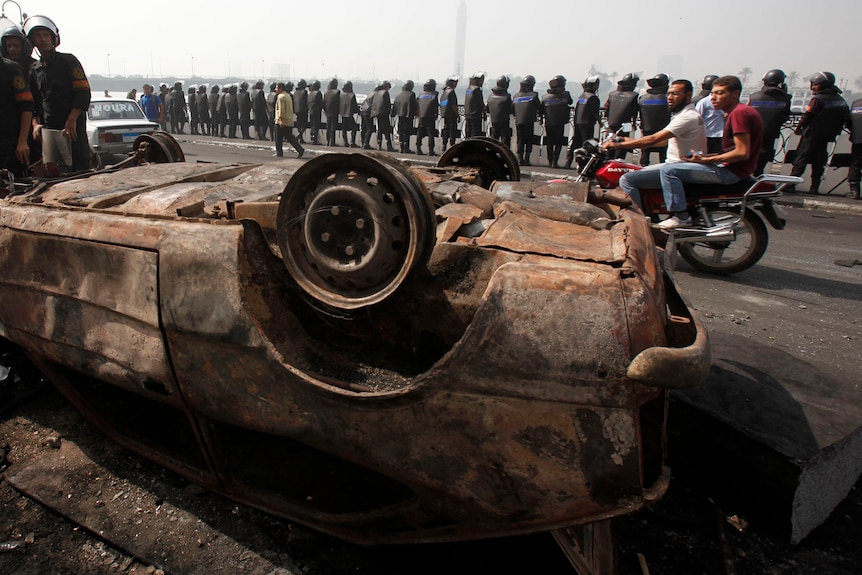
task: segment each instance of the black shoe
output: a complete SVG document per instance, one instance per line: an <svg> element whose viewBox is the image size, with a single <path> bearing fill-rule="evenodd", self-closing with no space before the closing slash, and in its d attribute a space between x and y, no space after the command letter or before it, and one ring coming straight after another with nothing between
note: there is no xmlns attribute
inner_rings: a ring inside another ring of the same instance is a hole
<svg viewBox="0 0 862 575"><path fill-rule="evenodd" d="M416 153L418 155L424 155L424 153L421 147L422 146L417 146Z"/></svg>
<svg viewBox="0 0 862 575"><path fill-rule="evenodd" d="M373 148L369 145L367 144L363 146L363 149L368 150L372 150Z"/></svg>
<svg viewBox="0 0 862 575"><path fill-rule="evenodd" d="M529 159L525 159L523 163L521 164L524 166L531 166L531 161L530 163Z"/></svg>
<svg viewBox="0 0 862 575"><path fill-rule="evenodd" d="M433 149L428 151L428 156L437 156Z"/></svg>
<svg viewBox="0 0 862 575"><path fill-rule="evenodd" d="M298 152L297 159L299 159L303 157L305 150L304 148L300 148Z"/></svg>

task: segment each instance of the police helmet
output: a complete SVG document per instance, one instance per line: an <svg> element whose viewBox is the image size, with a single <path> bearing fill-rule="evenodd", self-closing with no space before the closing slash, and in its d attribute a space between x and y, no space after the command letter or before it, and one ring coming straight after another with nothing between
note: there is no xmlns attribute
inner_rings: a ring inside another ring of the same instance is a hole
<svg viewBox="0 0 862 575"><path fill-rule="evenodd" d="M565 88L566 84L566 78L561 75L555 75L549 82L549 87L552 89L561 88Z"/></svg>
<svg viewBox="0 0 862 575"><path fill-rule="evenodd" d="M585 81L582 86L585 91L592 92L594 93L598 90L600 82L600 77L597 75L590 75Z"/></svg>
<svg viewBox="0 0 862 575"><path fill-rule="evenodd" d="M240 88L244 90L247 90L249 86L249 84L247 81L243 81L240 85Z"/></svg>
<svg viewBox="0 0 862 575"><path fill-rule="evenodd" d="M523 78L522 83L527 85L534 86L536 82L536 81L535 77L531 75L528 75Z"/></svg>
<svg viewBox="0 0 862 575"><path fill-rule="evenodd" d="M294 88L294 86L292 82L288 81L287 83L286 81L284 88L286 92L291 92Z"/></svg>
<svg viewBox="0 0 862 575"><path fill-rule="evenodd" d="M471 80L476 80L483 81L485 77L485 72L480 71L476 71L471 77Z"/></svg>
<svg viewBox="0 0 862 575"><path fill-rule="evenodd" d="M203 84L198 87L198 93L203 94L205 94L207 89L207 88L206 84Z"/></svg>
<svg viewBox="0 0 862 575"><path fill-rule="evenodd" d="M183 84L182 83L181 81L176 81L173 86L175 90L176 89L179 90L181 89Z"/></svg>
<svg viewBox="0 0 862 575"><path fill-rule="evenodd" d="M638 83L640 79L637 74L631 73L626 73L621 79L618 84L625 86L634 86Z"/></svg>
<svg viewBox="0 0 862 575"><path fill-rule="evenodd" d="M430 78L424 83L423 87L423 91L433 91L436 89L437 83L435 79L431 78Z"/></svg>
<svg viewBox="0 0 862 575"><path fill-rule="evenodd" d="M663 73L660 73L647 80L647 84L652 88L663 87L669 86L669 76Z"/></svg>
<svg viewBox="0 0 862 575"><path fill-rule="evenodd" d="M496 87L504 89L508 89L510 82L509 78L507 76L503 75L503 76L498 77L496 81Z"/></svg>
<svg viewBox="0 0 862 575"><path fill-rule="evenodd" d="M457 85L458 81L459 81L460 77L456 75L452 75L448 77L447 78L446 82L447 86L453 86Z"/></svg>
<svg viewBox="0 0 862 575"><path fill-rule="evenodd" d="M216 84L215 84L210 88L210 92L214 94L218 93L220 89L220 87Z"/></svg>
<svg viewBox="0 0 862 575"><path fill-rule="evenodd" d="M52 34L53 40L53 46L56 47L60 45L60 37L59 30L54 22L48 17L40 15L35 15L27 18L24 23L23 30L31 45L33 44L32 35L33 32L38 29L46 29Z"/></svg>
<svg viewBox="0 0 862 575"><path fill-rule="evenodd" d="M296 88L302 90L300 89L304 89L307 87L307 83L305 79L300 79L296 85Z"/></svg>
<svg viewBox="0 0 862 575"><path fill-rule="evenodd" d="M345 92L352 93L353 91L353 85L352 81L346 81L343 87L343 91Z"/></svg>
<svg viewBox="0 0 862 575"><path fill-rule="evenodd" d="M338 85L338 80L334 78L329 81L327 88L329 90L337 89Z"/></svg>
<svg viewBox="0 0 862 575"><path fill-rule="evenodd" d="M9 57L6 47L6 38L11 37L19 38L22 43L23 55L28 56L32 51L32 47L27 37L19 27L15 25L13 25L4 30L0 36L0 55L7 58Z"/></svg>
<svg viewBox="0 0 862 575"><path fill-rule="evenodd" d="M704 90L711 91L714 83L718 78L718 76L710 74L711 75L705 75L702 80L701 84L701 88ZM766 78L764 75L764 80Z"/></svg>
<svg viewBox="0 0 862 575"><path fill-rule="evenodd" d="M815 72L809 79L810 85L820 85L820 89L828 88L834 86L835 79L834 75L828 72Z"/></svg>
<svg viewBox="0 0 862 575"><path fill-rule="evenodd" d="M319 80L314 80L310 86L310 89L314 91L319 91L321 87L321 84Z"/></svg>

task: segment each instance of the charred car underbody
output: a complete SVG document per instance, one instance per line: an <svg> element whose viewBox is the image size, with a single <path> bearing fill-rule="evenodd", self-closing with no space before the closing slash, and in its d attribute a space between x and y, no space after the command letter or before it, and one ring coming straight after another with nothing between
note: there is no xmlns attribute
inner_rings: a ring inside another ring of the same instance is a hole
<svg viewBox="0 0 862 575"><path fill-rule="evenodd" d="M666 489L663 446L667 389L700 384L709 370L709 351L704 331L664 271L644 217L616 207L578 183L520 182L516 159L498 143L476 138L449 149L435 168L411 167L382 155L328 154L309 161L283 160L254 166L181 162L167 135L158 135L163 163L137 161L130 167L9 187L0 205L0 335L18 345L81 411L116 442L198 483L243 502L359 543L429 542L568 529L583 556L583 539L598 536L590 527L639 509Z"/></svg>

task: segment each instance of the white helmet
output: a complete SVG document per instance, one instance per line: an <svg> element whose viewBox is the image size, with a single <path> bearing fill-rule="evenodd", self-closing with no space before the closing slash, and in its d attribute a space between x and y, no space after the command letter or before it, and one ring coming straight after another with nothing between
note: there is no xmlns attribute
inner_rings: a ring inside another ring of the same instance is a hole
<svg viewBox="0 0 862 575"><path fill-rule="evenodd" d="M39 28L44 28L51 32L54 39L53 45L56 47L60 45L60 37L59 30L54 22L48 17L40 15L35 15L27 18L23 24L24 32L31 44L34 44L32 37L32 32Z"/></svg>

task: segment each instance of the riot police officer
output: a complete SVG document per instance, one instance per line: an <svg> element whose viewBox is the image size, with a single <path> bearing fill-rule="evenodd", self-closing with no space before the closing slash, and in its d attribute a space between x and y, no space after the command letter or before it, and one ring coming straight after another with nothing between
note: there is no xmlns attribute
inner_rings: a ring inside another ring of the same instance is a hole
<svg viewBox="0 0 862 575"><path fill-rule="evenodd" d="M237 129L239 125L239 107L238 88L234 83L228 86L228 92L225 97L225 111L227 119L228 131L228 138L237 138Z"/></svg>
<svg viewBox="0 0 862 575"><path fill-rule="evenodd" d="M13 61L19 64L28 75L32 65L37 61L31 57L32 50L32 46L23 32L18 26L14 25L7 28L0 36L0 55Z"/></svg>
<svg viewBox="0 0 862 575"><path fill-rule="evenodd" d="M0 169L8 170L15 176L24 176L30 160L30 148L28 140L35 104L30 88L28 75L17 62L4 57L0 59Z"/></svg>
<svg viewBox="0 0 862 575"><path fill-rule="evenodd" d="M701 83L701 89L692 99L691 103L696 104L702 99L710 97L711 92L713 84L719 77L715 75L710 74L704 76Z"/></svg>
<svg viewBox="0 0 862 575"><path fill-rule="evenodd" d="M254 114L254 123L257 140L266 140L268 127L270 124L268 107L267 106L266 95L264 91L265 84L261 79L255 83L251 93L252 107Z"/></svg>
<svg viewBox="0 0 862 575"><path fill-rule="evenodd" d="M340 99L341 93L338 87L338 80L334 78L328 83L327 90L323 96L323 106L326 119L326 145L332 147L337 146L336 141L336 137L340 107Z"/></svg>
<svg viewBox="0 0 862 575"><path fill-rule="evenodd" d="M305 143L304 134L309 126L309 111L308 98L307 83L305 79L300 79L296 85L294 95L297 135L297 140L300 144Z"/></svg>
<svg viewBox="0 0 862 575"><path fill-rule="evenodd" d="M243 81L240 85L237 97L239 117L239 122L242 139L251 139L250 132L252 104L248 90L249 86L248 82Z"/></svg>
<svg viewBox="0 0 862 575"><path fill-rule="evenodd" d="M38 112L33 116L34 138L41 141L41 127L59 130L72 142L72 169L77 172L90 168L90 150L86 130L86 114L89 107L91 94L90 86L80 62L74 55L56 52L56 48L60 45L59 31L51 19L39 15L28 17L24 24L24 31L29 42L39 51L40 57L31 70L31 90Z"/></svg>
<svg viewBox="0 0 862 575"><path fill-rule="evenodd" d="M811 185L809 192L817 195L828 157L827 146L829 142L833 142L841 132L849 115L849 108L841 95L841 91L835 84L834 75L829 72L817 72L810 79L810 85L813 95L806 110L803 114L795 132L801 136L793 163L791 175L800 176L804 173L806 164L811 164Z"/></svg>
<svg viewBox="0 0 862 575"><path fill-rule="evenodd" d="M669 84L669 78L666 74L660 73L647 80L648 87L645 94L641 95L639 101L641 130L644 137L657 133L666 127L670 120L670 114L667 101L667 95ZM666 162L667 150L666 142L664 146L643 149L640 162L642 166L650 165L650 156L651 152L657 152L661 163Z"/></svg>
<svg viewBox="0 0 862 575"><path fill-rule="evenodd" d="M566 78L561 75L556 75L549 82L549 88L542 98L541 103L541 114L544 118L545 124L545 140L549 166L553 168L559 167L558 161L564 144L564 127L569 123L573 101L571 94L565 90Z"/></svg>
<svg viewBox="0 0 862 575"><path fill-rule="evenodd" d="M575 128L572 139L569 144L565 166L566 170L571 168L574 156L574 150L581 147L585 141L595 137L596 125L600 123L600 101L597 95L600 82L599 76L593 74L582 84L583 92L575 102L574 123Z"/></svg>
<svg viewBox="0 0 862 575"><path fill-rule="evenodd" d="M748 104L758 111L763 121L763 135L758 163L754 175L759 175L763 173L767 163L774 159L775 151L775 143L780 134L781 128L790 116L792 96L786 92L785 73L779 69L774 69L767 72L762 79L763 86L761 90L750 95Z"/></svg>
<svg viewBox="0 0 862 575"><path fill-rule="evenodd" d="M172 133L184 134L184 128L187 109L187 105L184 93L182 87L182 82L175 82L171 92L171 97L169 101L169 105L171 110L171 129Z"/></svg>
<svg viewBox="0 0 862 575"><path fill-rule="evenodd" d="M417 145L416 154L423 155L422 142L424 137L428 135L429 156L436 156L435 149L435 140L437 135L436 122L439 112L440 106L438 94L436 90L437 82L433 78L427 80L423 87L423 92L417 97L418 115L419 119L418 122Z"/></svg>
<svg viewBox="0 0 862 575"><path fill-rule="evenodd" d="M534 89L536 79L531 75L526 75L520 83L519 90L513 97L513 112L515 119L517 138L517 149L520 165L531 166L530 158L532 151L535 123L541 120L540 114L541 104L537 93Z"/></svg>
<svg viewBox="0 0 862 575"><path fill-rule="evenodd" d="M848 179L850 191L846 196L855 199L860 199L860 172L862 172L862 98L853 101L850 109L850 113L847 124L850 131L851 153L851 158L850 165L848 169Z"/></svg>
<svg viewBox="0 0 862 575"><path fill-rule="evenodd" d="M391 86L390 81L384 81L374 88L371 109L371 116L375 121L377 132L377 136L378 150L382 150L384 137L387 143L387 151L395 151L392 142L392 127L390 117L392 109L391 99L389 93Z"/></svg>
<svg viewBox="0 0 862 575"><path fill-rule="evenodd" d="M413 91L415 84L411 79L404 83L400 92L394 100L392 114L398 118L398 131L400 150L403 153L411 154L414 152L410 148L410 138L414 130L414 122L418 109L418 103L416 95Z"/></svg>
<svg viewBox="0 0 862 575"><path fill-rule="evenodd" d="M269 92L266 96L266 110L268 121L268 125L270 133L270 140L274 141L275 137L274 130L275 106L278 94L277 91L277 83L272 82L269 87ZM296 112L296 126L300 127L300 116L298 112ZM302 131L298 129L297 141L302 142ZM299 104L296 100L295 112ZM305 118L307 122L307 112ZM297 99L291 95L295 100Z"/></svg>
<svg viewBox="0 0 862 575"><path fill-rule="evenodd" d="M198 113L198 121L200 125L201 135L211 135L211 127L210 110L206 85L200 85L197 91L197 95L195 101Z"/></svg>
<svg viewBox="0 0 862 575"><path fill-rule="evenodd" d="M484 135L482 124L485 117L485 105L482 90L485 75L484 72L477 72L470 78L470 82L465 94L464 112L465 122L465 138L480 136Z"/></svg>
<svg viewBox="0 0 862 575"><path fill-rule="evenodd" d="M491 124L491 137L503 142L507 147L511 147L511 130L510 125L513 112L513 103L512 98L508 90L510 83L508 76L499 76L496 82L496 86L492 88L492 92L488 99L486 106L487 113Z"/></svg>
<svg viewBox="0 0 862 575"><path fill-rule="evenodd" d="M353 85L350 80L345 83L339 99L339 111L341 118L342 131L344 146L354 148L358 147L356 142L357 128L357 123L355 118L355 114L359 113L360 109L353 89ZM348 141L348 132L352 133Z"/></svg>
<svg viewBox="0 0 862 575"><path fill-rule="evenodd" d="M621 131L624 124L635 124L639 111L638 94L634 91L640 78L634 73L626 73L617 84L617 88L609 93L605 106L607 111L608 132L615 136L630 137L631 131ZM627 152L623 149L610 149L611 154L616 158L624 158Z"/></svg>
<svg viewBox="0 0 862 575"><path fill-rule="evenodd" d="M220 87L215 83L210 89L210 94L208 98L210 127L210 135L215 137L219 136L221 123L220 120L219 102L220 98Z"/></svg>
<svg viewBox="0 0 862 575"><path fill-rule="evenodd" d="M195 86L190 86L188 89L187 103L189 112L190 121L190 133L194 135L198 135L198 122L199 124L198 110L196 100L196 94L197 90Z"/></svg>
<svg viewBox="0 0 862 575"><path fill-rule="evenodd" d="M309 86L308 97L308 111L310 135L310 143L317 144L319 140L319 132L322 120L323 104L323 98L321 92L321 84L317 79Z"/></svg>
<svg viewBox="0 0 862 575"><path fill-rule="evenodd" d="M440 98L441 115L443 118L442 143L442 150L445 151L449 145L454 145L458 134L458 124L460 120L460 116L457 97L455 90L459 80L458 76L449 76L446 81L446 85Z"/></svg>

